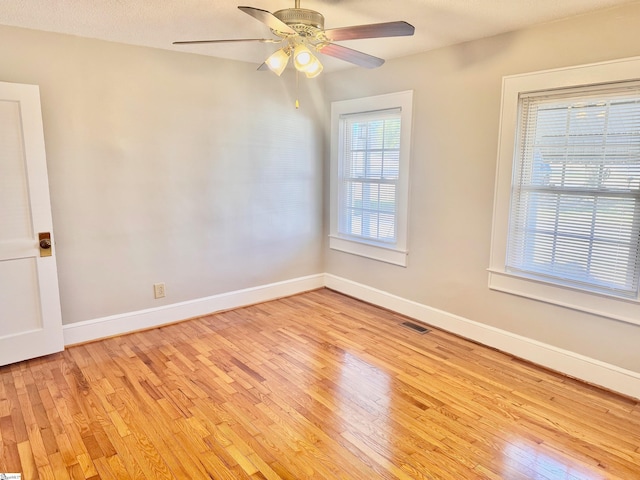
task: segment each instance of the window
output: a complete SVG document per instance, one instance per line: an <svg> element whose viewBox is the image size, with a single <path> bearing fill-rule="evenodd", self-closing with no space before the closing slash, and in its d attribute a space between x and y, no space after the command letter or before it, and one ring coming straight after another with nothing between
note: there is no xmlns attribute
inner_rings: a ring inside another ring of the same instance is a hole
<svg viewBox="0 0 640 480"><path fill-rule="evenodd" d="M507 255L507 271L535 276L562 284L623 297L637 298L640 266L639 248L640 196L640 85L630 86L609 86L590 92L572 90L548 95L527 94L520 96L520 116L511 203L511 216Z"/></svg>
<svg viewBox="0 0 640 480"><path fill-rule="evenodd" d="M640 61L636 59L505 78L503 86L503 105L489 286L493 288L638 323L640 271L640 81Z"/></svg>
<svg viewBox="0 0 640 480"><path fill-rule="evenodd" d="M398 189L399 171L401 117L399 110L388 110L370 113L347 115L341 118L341 133L339 185L338 233L345 236L358 238L386 244L393 244L397 241L396 218L396 193Z"/></svg>
<svg viewBox="0 0 640 480"><path fill-rule="evenodd" d="M331 225L330 248L404 266L406 261L407 214L412 92L393 94L332 103L332 164L331 187Z"/></svg>

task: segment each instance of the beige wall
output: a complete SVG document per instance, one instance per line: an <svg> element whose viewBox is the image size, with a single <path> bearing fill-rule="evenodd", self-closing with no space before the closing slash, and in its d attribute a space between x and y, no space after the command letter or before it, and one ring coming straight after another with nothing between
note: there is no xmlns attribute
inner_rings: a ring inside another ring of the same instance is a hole
<svg viewBox="0 0 640 480"><path fill-rule="evenodd" d="M317 82L306 82L301 92L302 110L293 108L293 78L279 78L267 72L256 72L256 65L0 26L0 80L40 85L60 285L63 320L65 324L165 305L322 272L321 232L322 228L322 146L318 132L318 112L325 108L318 101ZM152 283L165 281L167 298L154 301Z"/></svg>
<svg viewBox="0 0 640 480"><path fill-rule="evenodd" d="M640 327L488 290L487 280L502 77L506 75L640 55L640 3L556 22L529 29L391 61L376 71L351 69L326 75L327 102L413 89L414 93L414 122L410 202L409 267L402 268L331 250L325 246L327 272L436 308L635 371L640 372ZM328 198L325 198L325 221L328 225Z"/></svg>

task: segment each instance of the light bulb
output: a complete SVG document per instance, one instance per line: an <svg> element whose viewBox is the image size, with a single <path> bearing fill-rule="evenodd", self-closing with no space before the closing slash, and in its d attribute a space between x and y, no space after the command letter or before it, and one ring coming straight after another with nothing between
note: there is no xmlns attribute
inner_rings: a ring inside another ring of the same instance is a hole
<svg viewBox="0 0 640 480"><path fill-rule="evenodd" d="M297 61L299 65L304 66L305 66L311 62L311 54L303 51L296 58Z"/></svg>
<svg viewBox="0 0 640 480"><path fill-rule="evenodd" d="M298 44L294 50L294 62L295 68L301 71L305 72L310 63L315 59L310 50L303 44Z"/></svg>

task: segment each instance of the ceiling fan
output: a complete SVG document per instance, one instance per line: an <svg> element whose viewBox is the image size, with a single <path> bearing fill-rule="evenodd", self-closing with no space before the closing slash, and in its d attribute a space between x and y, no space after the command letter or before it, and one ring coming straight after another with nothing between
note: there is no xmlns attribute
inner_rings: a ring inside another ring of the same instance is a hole
<svg viewBox="0 0 640 480"><path fill-rule="evenodd" d="M397 21L329 29L324 30L324 16L317 11L300 8L300 0L295 0L295 7L281 10L271 13L265 10L246 6L238 6L239 9L268 26L277 38L265 39L233 39L177 41L172 43L176 45L185 44L252 42L283 44L281 48L267 58L258 70L269 69L280 76L292 57L296 69L310 78L317 76L324 68L313 52L318 52L366 68L376 68L385 63L383 59L333 43L336 41L414 35L415 27L405 21Z"/></svg>

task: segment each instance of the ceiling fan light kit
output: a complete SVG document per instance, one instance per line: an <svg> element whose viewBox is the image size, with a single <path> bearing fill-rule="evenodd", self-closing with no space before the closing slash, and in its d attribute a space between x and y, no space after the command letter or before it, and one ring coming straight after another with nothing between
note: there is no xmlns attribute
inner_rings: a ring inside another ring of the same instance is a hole
<svg viewBox="0 0 640 480"><path fill-rule="evenodd" d="M192 44L238 42L285 43L285 45L268 57L258 69L263 70L264 65L279 76L285 69L292 55L295 70L306 74L309 79L322 73L323 66L314 53L321 53L366 68L375 68L383 64L384 60L374 56L333 43L334 41L414 35L415 28L405 21L399 21L339 28L324 30L324 16L317 11L300 8L300 0L295 0L295 7L277 11L273 13L252 7L238 6L240 10L268 26L277 39L243 39L199 40L172 42L176 44Z"/></svg>

